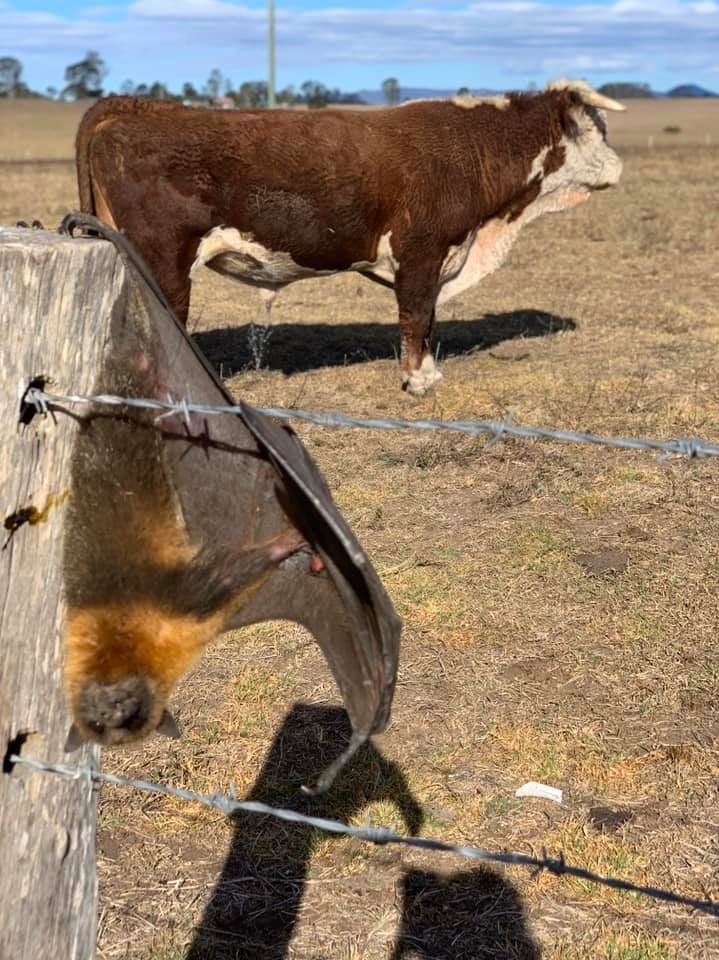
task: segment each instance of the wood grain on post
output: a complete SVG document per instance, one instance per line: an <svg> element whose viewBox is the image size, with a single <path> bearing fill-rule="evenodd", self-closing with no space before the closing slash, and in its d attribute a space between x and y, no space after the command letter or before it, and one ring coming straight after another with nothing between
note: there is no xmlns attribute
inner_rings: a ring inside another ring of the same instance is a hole
<svg viewBox="0 0 719 960"><path fill-rule="evenodd" d="M64 652L62 582L62 539L65 508L69 493L71 453L77 425L69 415L35 416L29 426L18 428L19 401L32 378L42 375L50 378L57 392L90 393L101 368L113 311L123 308L125 269L113 245L99 240L73 239L44 231L0 228L0 445L0 510L5 523L11 515L34 506L36 512L8 540L9 530L0 530L7 545L0 553L0 747L4 760L0 783L0 957L9 960L91 960L95 953L97 889L95 863L95 798L91 783L38 773L7 761L11 752L65 764L64 743L70 723L63 683ZM97 761L97 749L86 745L71 760L83 766Z"/></svg>

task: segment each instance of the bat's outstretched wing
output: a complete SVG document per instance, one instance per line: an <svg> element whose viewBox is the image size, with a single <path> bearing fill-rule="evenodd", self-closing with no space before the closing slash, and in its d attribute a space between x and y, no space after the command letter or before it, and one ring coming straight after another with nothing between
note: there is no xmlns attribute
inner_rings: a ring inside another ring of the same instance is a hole
<svg viewBox="0 0 719 960"><path fill-rule="evenodd" d="M394 610L373 567L334 502L322 475L293 431L277 425L243 402L242 413L244 421L281 476L286 493L288 514L322 558L327 575L304 572L292 582L283 600L285 616L302 623L313 633L320 644L341 690L355 731L365 736L384 729L388 720L397 666L401 622ZM275 586L268 584L263 597L257 596L239 614L238 624L259 618L259 612L277 603ZM286 576L292 566L291 558L274 576Z"/></svg>

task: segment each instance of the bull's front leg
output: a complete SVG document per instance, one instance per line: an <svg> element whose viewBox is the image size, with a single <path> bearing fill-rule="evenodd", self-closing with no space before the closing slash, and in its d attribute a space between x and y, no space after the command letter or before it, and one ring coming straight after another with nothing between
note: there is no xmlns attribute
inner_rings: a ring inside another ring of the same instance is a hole
<svg viewBox="0 0 719 960"><path fill-rule="evenodd" d="M435 363L431 347L431 338L435 315L435 304L438 292L438 284L441 261L434 263L401 264L396 276L395 289L398 304L401 348L402 387L411 394L421 398L442 376Z"/></svg>

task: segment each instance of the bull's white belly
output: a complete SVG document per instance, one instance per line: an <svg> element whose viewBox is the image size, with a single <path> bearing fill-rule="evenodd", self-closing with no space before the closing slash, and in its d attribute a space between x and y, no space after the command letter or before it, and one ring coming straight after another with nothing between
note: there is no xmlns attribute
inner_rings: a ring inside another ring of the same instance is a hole
<svg viewBox="0 0 719 960"><path fill-rule="evenodd" d="M236 281L274 291L297 280L333 275L345 271L326 269L315 269L299 265L288 252L270 250L255 240L253 235L230 227L215 227L201 241L189 275L193 278L198 269L204 265ZM350 271L369 272L392 283L398 264L391 251L390 233L382 236L378 245L377 258L373 261L358 261L348 266Z"/></svg>

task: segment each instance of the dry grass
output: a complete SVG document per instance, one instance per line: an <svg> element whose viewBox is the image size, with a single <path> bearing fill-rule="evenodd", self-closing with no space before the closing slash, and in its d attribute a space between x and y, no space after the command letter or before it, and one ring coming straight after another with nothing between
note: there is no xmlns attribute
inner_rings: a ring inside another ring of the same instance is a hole
<svg viewBox="0 0 719 960"><path fill-rule="evenodd" d="M719 896L717 669L719 481L715 462L660 461L648 454L507 440L494 446L451 436L330 431L304 425L299 431L377 566L406 624L393 724L316 808L360 823L363 817L491 848L564 851L570 861L698 896ZM525 232L505 268L439 313L438 335L445 379L434 396L418 402L400 393L392 346L397 339L391 296L353 276L296 285L279 297L264 371L251 370L246 334L257 307L253 296L212 275L200 277L193 294L192 328L237 395L256 403L343 409L351 413L472 418L514 414L517 421L635 436L719 435L716 174L719 152L702 142L716 120L712 104L641 104L610 123L626 159L622 184L577 211L542 220ZM716 922L663 904L557 877L478 871L450 859L360 846L247 817L232 824L202 809L108 789L103 792L99 838L101 895L100 954L103 960L249 957L378 960L392 956L400 928L408 938L406 958L520 958L630 960L719 958ZM274 623L220 639L175 698L186 736L178 743L154 740L137 752L107 752L107 768L204 789L235 783L241 794L297 806L303 803L296 788L332 756L345 730L331 678L315 645L300 628ZM75 201L72 167L15 165L5 168L0 195L0 223L35 216L54 224ZM58 157L72 137L34 127L34 146L19 136L10 153ZM530 778L563 788L564 804L514 799L514 789ZM682 135L660 135L669 123L682 127ZM657 148L643 150L649 130Z"/></svg>

